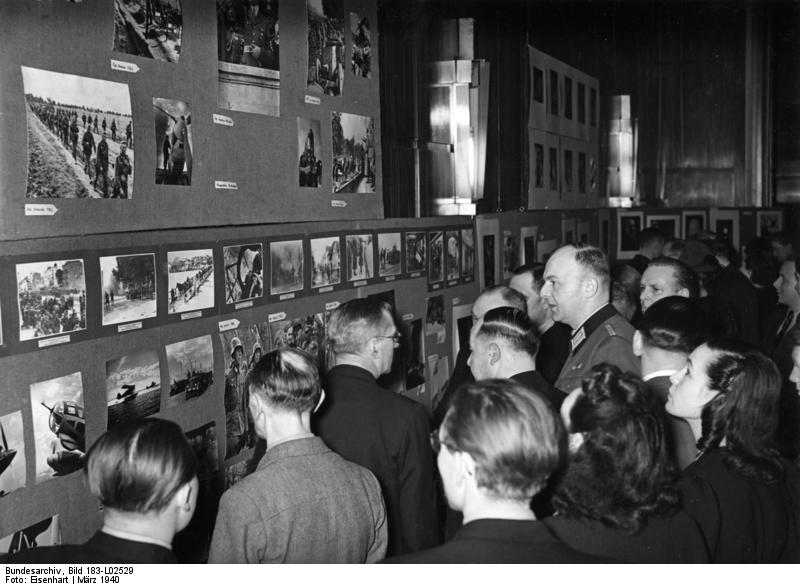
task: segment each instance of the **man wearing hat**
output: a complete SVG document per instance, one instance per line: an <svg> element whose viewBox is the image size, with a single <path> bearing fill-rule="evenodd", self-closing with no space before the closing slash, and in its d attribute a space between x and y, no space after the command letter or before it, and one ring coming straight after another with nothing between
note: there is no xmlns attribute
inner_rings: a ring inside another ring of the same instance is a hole
<svg viewBox="0 0 800 586"><path fill-rule="evenodd" d="M123 140L120 144L120 152L115 162L115 181L113 197L119 197L124 199L128 199L128 177L131 171L131 166L130 161L126 152L127 143Z"/></svg>
<svg viewBox="0 0 800 586"><path fill-rule="evenodd" d="M226 373L224 401L226 416L226 459L235 455L247 446L249 429L247 408L248 404L247 390L245 383L247 372L246 365L244 361L244 347L238 337L233 337L231 341L231 363Z"/></svg>

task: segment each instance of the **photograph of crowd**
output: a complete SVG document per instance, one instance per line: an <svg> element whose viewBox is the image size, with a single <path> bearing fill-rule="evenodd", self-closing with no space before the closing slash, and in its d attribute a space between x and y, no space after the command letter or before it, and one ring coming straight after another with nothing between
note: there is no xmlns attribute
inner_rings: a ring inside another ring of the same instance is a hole
<svg viewBox="0 0 800 586"><path fill-rule="evenodd" d="M270 331L271 349L288 347L301 349L317 360L325 338L325 327L322 313L317 313L300 318L283 320L270 323Z"/></svg>
<svg viewBox="0 0 800 586"><path fill-rule="evenodd" d="M169 390L168 405L171 407L192 399L202 396L213 383L213 376L214 356L211 335L206 335L169 344L165 346L169 380Z"/></svg>
<svg viewBox="0 0 800 586"><path fill-rule="evenodd" d="M100 257L101 295L103 302L102 322L103 326L154 318L157 314L157 300L154 253Z"/></svg>
<svg viewBox="0 0 800 586"><path fill-rule="evenodd" d="M435 283L442 282L444 278L445 264L443 249L443 243L444 233L441 231L429 232L430 242L429 246L430 256L430 268L429 283Z"/></svg>
<svg viewBox="0 0 800 586"><path fill-rule="evenodd" d="M0 435L2 439L2 445L0 445L0 498L26 485L26 456L22 415L21 411L16 411L0 417Z"/></svg>
<svg viewBox="0 0 800 586"><path fill-rule="evenodd" d="M461 229L461 257L462 261L461 268L461 276L466 280L472 280L474 277L475 260L474 245L474 237L472 228Z"/></svg>
<svg viewBox="0 0 800 586"><path fill-rule="evenodd" d="M180 56L182 28L182 11L181 0L115 0L113 51L169 62L177 63Z"/></svg>
<svg viewBox="0 0 800 586"><path fill-rule="evenodd" d="M308 53L307 92L336 96L342 94L344 75L344 9L342 0L307 0L308 28Z"/></svg>
<svg viewBox="0 0 800 586"><path fill-rule="evenodd" d="M270 295L276 295L304 289L304 251L303 240L270 242L271 279L270 286Z"/></svg>
<svg viewBox="0 0 800 586"><path fill-rule="evenodd" d="M448 231L446 233L447 242L446 263L446 278L448 281L458 279L460 275L460 234L458 230Z"/></svg>
<svg viewBox="0 0 800 586"><path fill-rule="evenodd" d="M160 409L161 395L161 380L159 359L157 351L150 350L124 356L106 362L106 399L108 410L108 419L107 428L110 429L120 423L143 418L157 413Z"/></svg>
<svg viewBox="0 0 800 586"><path fill-rule="evenodd" d="M346 236L346 247L347 261L346 268L348 281L354 281L362 279L371 279L374 275L374 261L373 238L372 234L357 234Z"/></svg>
<svg viewBox="0 0 800 586"><path fill-rule="evenodd" d="M406 271L410 273L417 271L421 271L425 269L427 260L426 247L427 242L425 232L405 232L406 252Z"/></svg>
<svg viewBox="0 0 800 586"><path fill-rule="evenodd" d="M12 555L28 549L57 545L61 544L61 535L59 519L59 514L35 523L25 528L0 538L0 555Z"/></svg>
<svg viewBox="0 0 800 586"><path fill-rule="evenodd" d="M248 244L243 245L227 246L223 248L223 258L225 277L226 303L231 304L244 300L263 297L263 267L262 244Z"/></svg>
<svg viewBox="0 0 800 586"><path fill-rule="evenodd" d="M310 240L311 262L311 287L316 288L334 285L341 283L341 267L340 240L339 236L330 236L332 237L313 238Z"/></svg>
<svg viewBox="0 0 800 586"><path fill-rule="evenodd" d="M168 314L174 314L214 307L214 280L213 251L209 249L197 249L195 250L167 251L168 282Z"/></svg>
<svg viewBox="0 0 800 586"><path fill-rule="evenodd" d="M28 128L28 177L26 198L129 198L133 197L134 163L131 105L128 85L107 81L22 66L22 72Z"/></svg>
<svg viewBox="0 0 800 586"><path fill-rule="evenodd" d="M366 78L370 78L371 68L371 54L370 25L368 17L361 17L359 14L350 12L351 41L352 53L351 60L352 72L354 76Z"/></svg>
<svg viewBox="0 0 800 586"><path fill-rule="evenodd" d="M332 173L332 193L375 193L375 149L374 122L373 118L351 114L336 112L331 112L332 150L333 154Z"/></svg>
<svg viewBox="0 0 800 586"><path fill-rule="evenodd" d="M316 120L297 117L297 124L298 149L299 157L299 187L321 187L323 168L321 157L321 146L320 142L321 132L321 122Z"/></svg>
<svg viewBox="0 0 800 586"><path fill-rule="evenodd" d="M379 277L398 275L401 273L401 232L394 232L392 233L378 233Z"/></svg>
<svg viewBox="0 0 800 586"><path fill-rule="evenodd" d="M21 341L30 340L58 334L86 329L86 290L83 259L71 259L20 264L16 264L17 289L19 312L19 332Z"/></svg>
<svg viewBox="0 0 800 586"><path fill-rule="evenodd" d="M84 397L81 372L76 372L64 376L30 384L31 409L35 450L35 476L37 484L51 479L56 476L63 476L74 472L82 468L86 449L86 424L84 412Z"/></svg>
<svg viewBox="0 0 800 586"><path fill-rule="evenodd" d="M155 129L155 147L156 157L155 180L156 184L178 185L191 186L193 162L193 147L191 121L191 107L187 102L162 98L153 98L153 109Z"/></svg>

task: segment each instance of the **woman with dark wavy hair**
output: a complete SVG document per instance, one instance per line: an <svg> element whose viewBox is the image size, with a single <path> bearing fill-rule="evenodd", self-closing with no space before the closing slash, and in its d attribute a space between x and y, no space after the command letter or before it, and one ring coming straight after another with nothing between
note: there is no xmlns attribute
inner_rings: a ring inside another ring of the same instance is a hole
<svg viewBox="0 0 800 586"><path fill-rule="evenodd" d="M633 563L707 562L708 556L702 534L696 522L680 509L678 492L674 485L675 473L669 458L662 401L640 379L611 365L601 364L582 382L582 389L574 391L563 403L562 416L569 429L571 451L567 467L555 490L553 501L558 514L544 521L564 543L581 551Z"/></svg>
<svg viewBox="0 0 800 586"><path fill-rule="evenodd" d="M780 457L776 442L778 424L781 377L776 365L759 351L735 341L719 341L700 345L690 356L686 368L673 376L666 409L672 414L685 419L691 426L701 452L697 460L686 469L680 484L686 509L702 526L713 562L732 563L800 562L800 471L788 461Z"/></svg>

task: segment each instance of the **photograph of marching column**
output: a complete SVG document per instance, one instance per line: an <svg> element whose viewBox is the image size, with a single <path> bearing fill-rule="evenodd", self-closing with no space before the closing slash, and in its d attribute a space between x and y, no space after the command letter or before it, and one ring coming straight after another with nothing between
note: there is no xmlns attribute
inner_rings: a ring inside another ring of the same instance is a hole
<svg viewBox="0 0 800 586"><path fill-rule="evenodd" d="M120 357L106 362L106 398L108 409L108 430L120 423L143 418L156 413L160 410L161 394L161 380L159 358L156 351L144 351Z"/></svg>
<svg viewBox="0 0 800 586"><path fill-rule="evenodd" d="M206 335L165 345L169 377L169 391L168 406L171 407L202 396L213 383L213 376L214 356L211 335Z"/></svg>
<svg viewBox="0 0 800 586"><path fill-rule="evenodd" d="M314 93L336 96L342 94L344 74L344 49L345 45L344 30L344 10L342 0L307 0L308 28L308 56L307 91Z"/></svg>
<svg viewBox="0 0 800 586"><path fill-rule="evenodd" d="M28 178L26 198L115 198L128 199L133 197L134 163L131 104L128 86L124 84L21 66L28 126Z"/></svg>
<svg viewBox="0 0 800 586"><path fill-rule="evenodd" d="M57 334L72 332L86 329L86 287L83 259L69 259L17 264L16 269L19 316L19 333L21 341L36 339Z"/></svg>
<svg viewBox="0 0 800 586"><path fill-rule="evenodd" d="M357 77L370 78L371 68L371 52L370 29L369 19L351 11L350 16L351 44L351 65L353 75Z"/></svg>
<svg viewBox="0 0 800 586"><path fill-rule="evenodd" d="M113 51L169 62L177 63L180 56L182 28L182 13L181 0L115 0Z"/></svg>
<svg viewBox="0 0 800 586"><path fill-rule="evenodd" d="M196 250L168 251L167 256L168 282L168 314L174 314L214 307L214 274L213 251L209 249L198 249Z"/></svg>
<svg viewBox="0 0 800 586"><path fill-rule="evenodd" d="M102 326L137 321L157 317L157 297L155 271L155 254L138 254L100 257L101 287L101 295L103 302Z"/></svg>
<svg viewBox="0 0 800 586"><path fill-rule="evenodd" d="M193 145L191 127L191 108L188 102L160 98L153 98L153 107L155 130L156 163L155 168L155 184L182 185L187 186L191 185L193 162Z"/></svg>
<svg viewBox="0 0 800 586"><path fill-rule="evenodd" d="M321 157L321 121L297 117L298 156L299 160L299 187L321 187L323 168Z"/></svg>
<svg viewBox="0 0 800 586"><path fill-rule="evenodd" d="M374 123L373 118L351 114L336 112L331 112L332 149L333 154L332 171L332 193L374 193L376 177Z"/></svg>

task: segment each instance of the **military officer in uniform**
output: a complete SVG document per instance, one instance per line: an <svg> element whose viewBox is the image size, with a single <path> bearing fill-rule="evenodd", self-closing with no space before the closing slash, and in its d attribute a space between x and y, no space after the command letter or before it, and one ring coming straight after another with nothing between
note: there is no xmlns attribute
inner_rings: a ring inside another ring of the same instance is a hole
<svg viewBox="0 0 800 586"><path fill-rule="evenodd" d="M241 63L245 65L270 69L278 69L278 37L277 20L271 9L271 3L260 0L250 0L242 30L242 35L244 39L244 44Z"/></svg>

